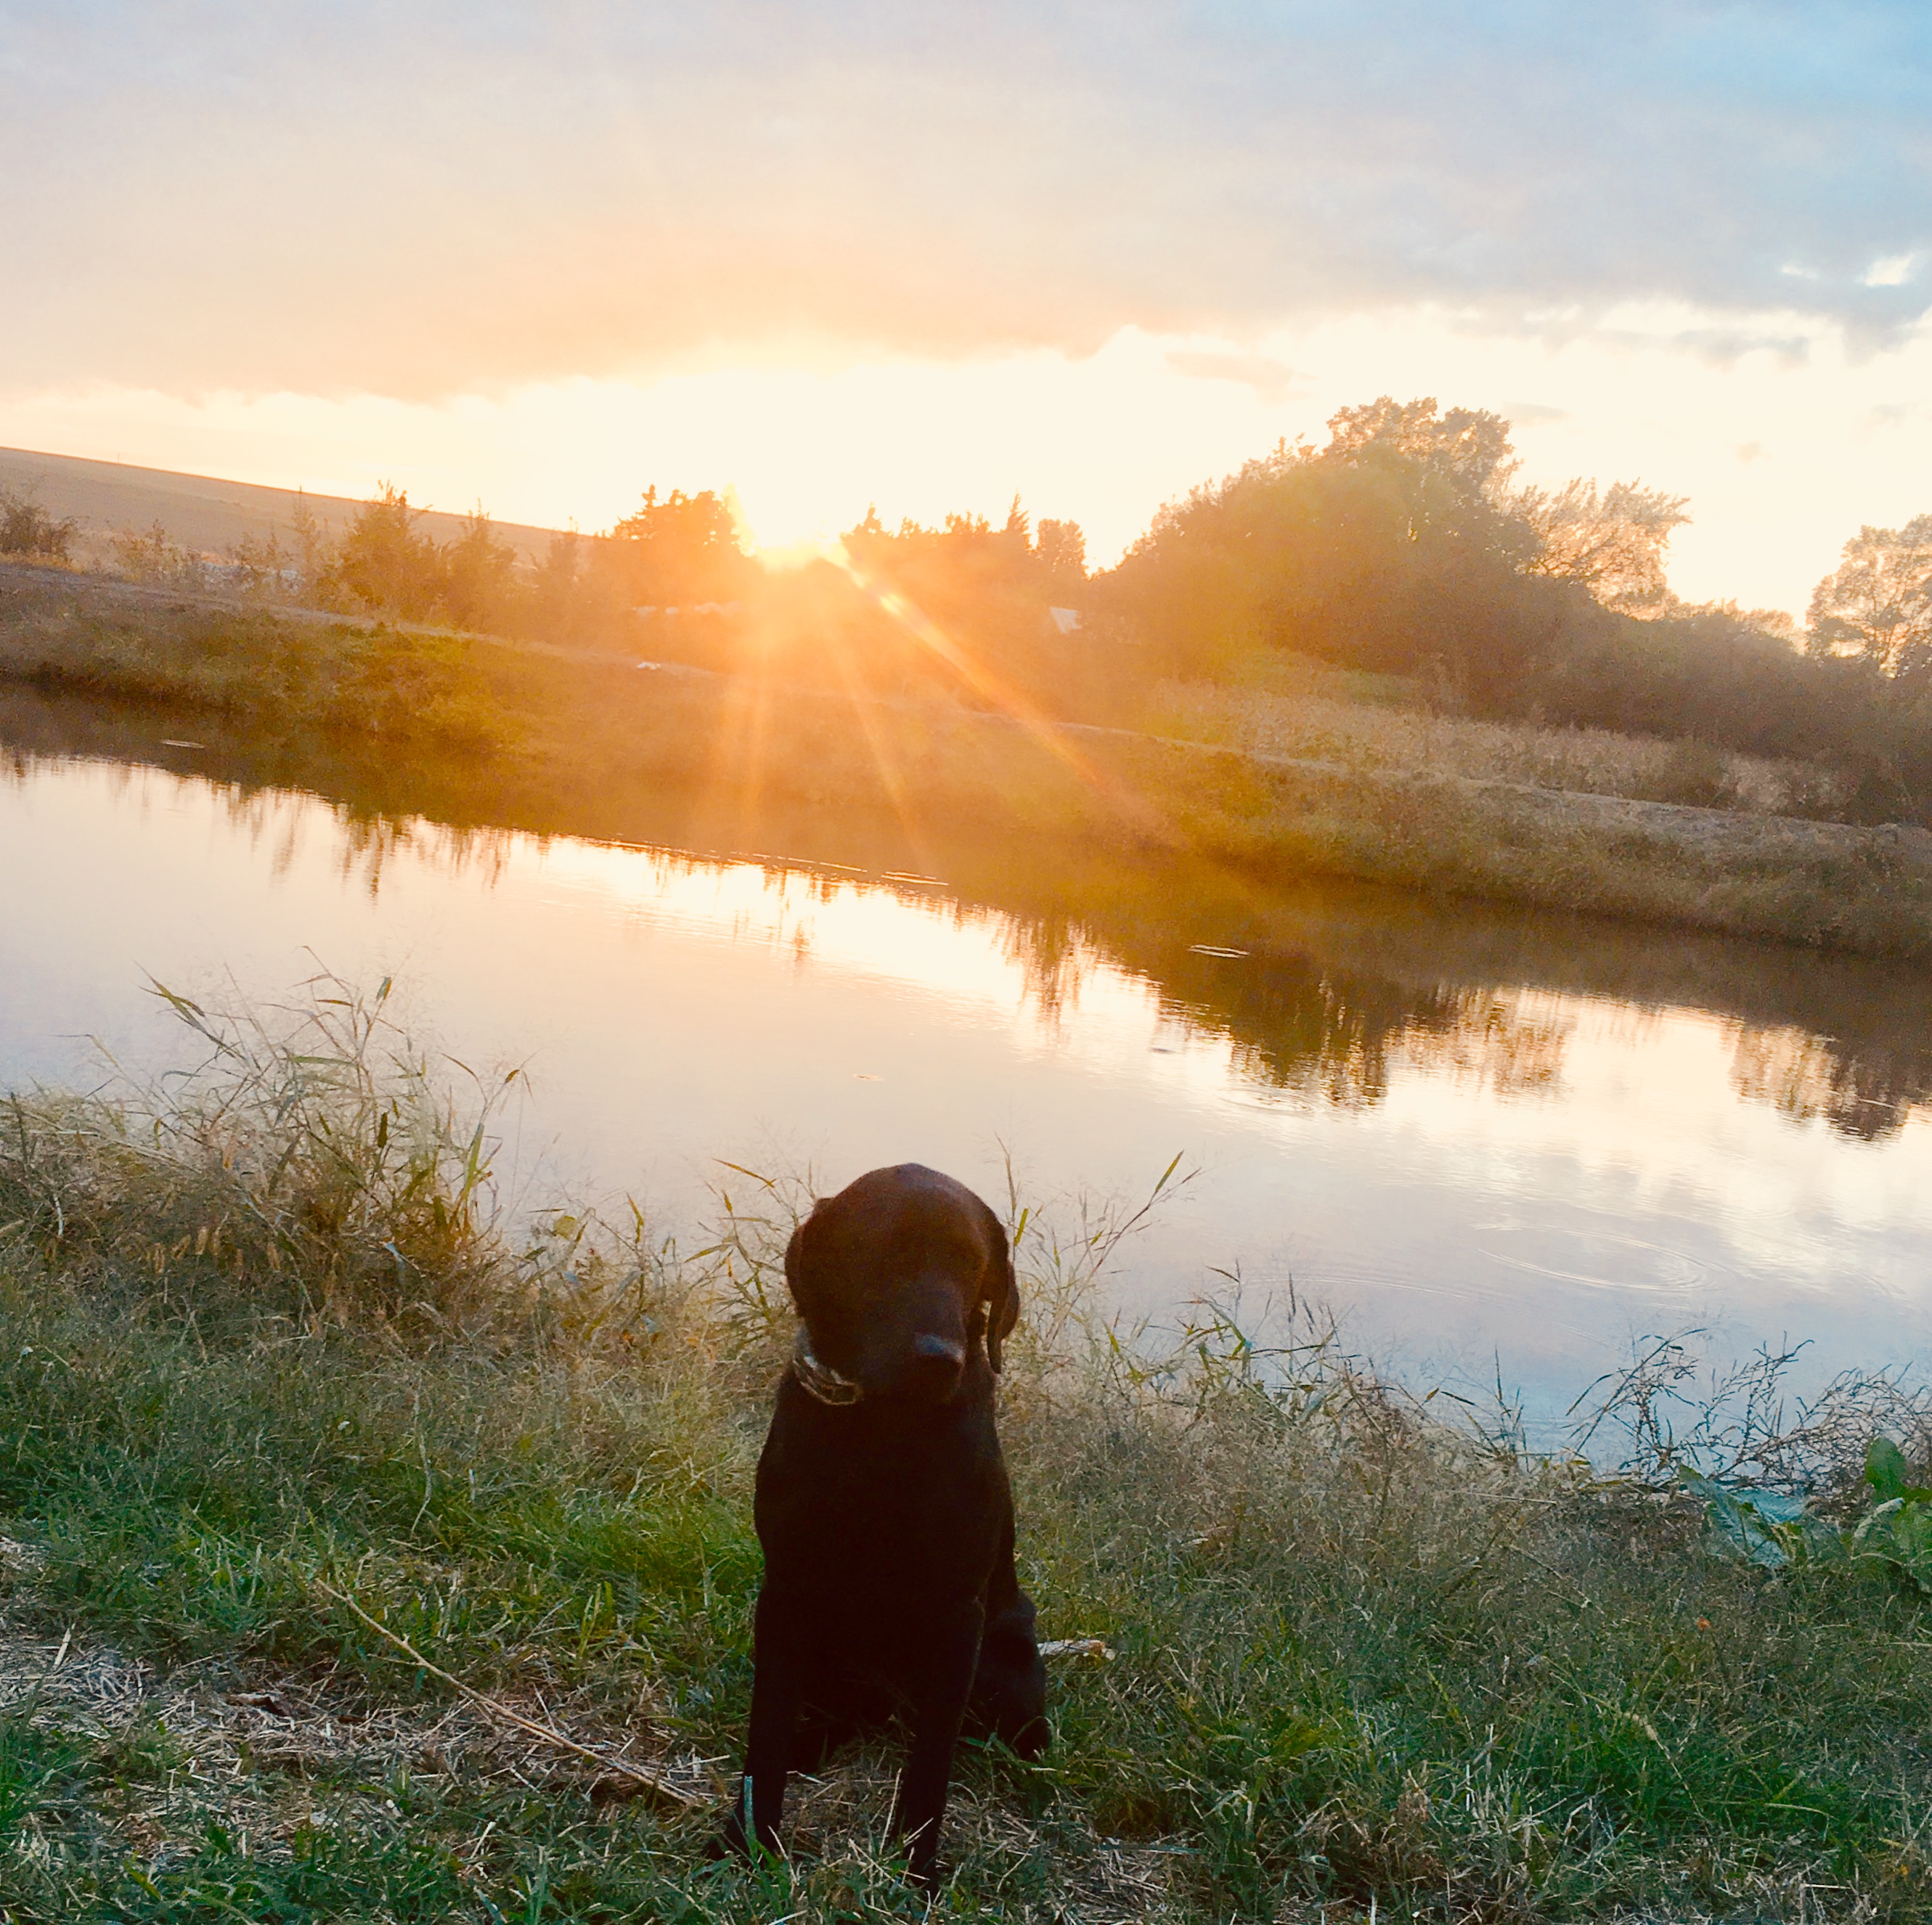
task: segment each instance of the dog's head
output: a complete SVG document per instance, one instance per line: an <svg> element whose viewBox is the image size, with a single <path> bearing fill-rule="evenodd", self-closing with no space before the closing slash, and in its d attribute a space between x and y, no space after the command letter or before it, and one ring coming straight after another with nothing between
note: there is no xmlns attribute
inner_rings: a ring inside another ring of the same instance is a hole
<svg viewBox="0 0 1932 1925"><path fill-rule="evenodd" d="M944 1403L957 1392L982 1321L991 1367L1000 1368L1002 1341L1016 1324L1019 1308L1007 1237L1000 1220L980 1198L956 1180L916 1164L869 1171L832 1198L820 1199L793 1235L785 1255L787 1280L819 1360L866 1396Z"/></svg>

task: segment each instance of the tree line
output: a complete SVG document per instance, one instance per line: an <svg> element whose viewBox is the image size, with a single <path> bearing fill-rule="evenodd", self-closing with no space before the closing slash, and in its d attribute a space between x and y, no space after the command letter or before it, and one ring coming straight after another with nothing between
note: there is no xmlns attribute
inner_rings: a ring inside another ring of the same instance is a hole
<svg viewBox="0 0 1932 1925"><path fill-rule="evenodd" d="M1932 514L1896 529L1862 528L1814 593L1802 628L1779 612L1682 602L1667 587L1664 557L1686 502L1635 482L1524 485L1506 421L1492 412L1383 397L1333 416L1325 444L1288 443L1165 506L1114 567L1092 573L1076 523L1028 517L1016 499L1003 524L968 514L888 527L873 508L843 537L840 556L781 571L759 565L723 496L652 488L607 532L556 533L536 560L519 556L479 507L447 541L433 539L404 492L385 484L336 532L300 507L289 533L238 542L220 563L184 554L160 526L116 538L116 565L135 577L218 584L304 604L740 669L757 665L891 693L950 692L970 702L1021 696L1048 713L1105 721L1126 714L1136 693L1162 679L1264 683L1286 657L1404 681L1412 697L1468 715L1679 738L1828 766L1860 817L1932 820ZM0 553L64 557L74 529L11 497L0 502Z"/></svg>

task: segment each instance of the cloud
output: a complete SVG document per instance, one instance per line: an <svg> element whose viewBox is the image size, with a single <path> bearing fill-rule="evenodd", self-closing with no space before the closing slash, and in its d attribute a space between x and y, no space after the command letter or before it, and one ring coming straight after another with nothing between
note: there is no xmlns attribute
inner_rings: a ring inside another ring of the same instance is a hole
<svg viewBox="0 0 1932 1925"><path fill-rule="evenodd" d="M1274 405L1288 397L1294 379L1294 371L1282 361L1266 355L1223 352L1174 350L1165 355L1166 365L1175 373L1191 377L1232 381L1248 385L1264 404Z"/></svg>
<svg viewBox="0 0 1932 1925"><path fill-rule="evenodd" d="M1917 256L1911 254L1891 256L1874 262L1862 277L1862 285L1869 287L1892 287L1905 286L1916 277L1917 269Z"/></svg>
<svg viewBox="0 0 1932 1925"><path fill-rule="evenodd" d="M1188 9L1142 0L830 0L811 7L752 0L676 8L613 0L244 7L232 0L0 0L0 173L32 189L10 196L0 380L430 395L575 376L659 371L722 359L967 356L1036 346L1083 353L1128 324L1156 332L1233 335L1426 303L1498 328L1567 306L1585 326L1620 302L1676 301L1718 317L1694 352L1742 352L1771 311L1871 344L1895 338L1932 301L1914 264L1932 244L1932 18L1918 4L1663 0L1581 9L1567 0L1373 0L1346 9L1311 0L1212 0Z"/></svg>
<svg viewBox="0 0 1932 1925"><path fill-rule="evenodd" d="M1527 401L1500 403L1498 410L1514 429L1520 429L1562 424L1573 418L1570 411L1557 407Z"/></svg>

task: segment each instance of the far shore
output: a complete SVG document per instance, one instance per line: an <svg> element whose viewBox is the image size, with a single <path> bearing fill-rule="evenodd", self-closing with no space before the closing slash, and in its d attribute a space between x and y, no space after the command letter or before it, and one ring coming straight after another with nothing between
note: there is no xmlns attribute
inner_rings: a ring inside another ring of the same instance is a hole
<svg viewBox="0 0 1932 1925"><path fill-rule="evenodd" d="M1354 767L1087 723L1016 720L945 703L871 697L685 665L239 604L53 569L0 568L0 680L95 700L207 713L266 740L373 739L388 753L432 766L460 758L477 806L505 811L640 781L744 799L773 796L1129 849L1186 850L1270 878L1318 874L1875 955L1916 958L1932 953L1932 832L1695 807L1412 769Z"/></svg>

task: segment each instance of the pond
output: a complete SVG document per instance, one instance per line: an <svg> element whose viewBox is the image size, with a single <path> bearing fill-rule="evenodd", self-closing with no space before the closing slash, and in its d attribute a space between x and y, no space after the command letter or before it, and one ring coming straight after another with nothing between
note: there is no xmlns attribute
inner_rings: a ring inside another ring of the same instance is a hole
<svg viewBox="0 0 1932 1925"><path fill-rule="evenodd" d="M322 967L364 985L392 974L418 1030L464 1063L527 1065L529 1094L506 1117L499 1171L523 1203L631 1193L669 1228L688 1231L724 1165L811 1170L823 1189L885 1162L926 1161L1004 1201L1009 1159L1028 1198L1144 1195L1177 1155L1198 1172L1126 1248L1112 1289L1129 1315L1166 1317L1195 1298L1240 1295L1246 1317L1263 1321L1289 1286L1341 1312L1352 1341L1414 1378L1503 1378L1545 1421L1641 1333L1707 1326L1714 1357L1789 1339L1809 1342L1803 1379L1924 1357L1932 1230L1932 1000L1923 971L1588 920L1522 914L1340 885L1265 882L1186 859L1012 847L879 824L673 804L582 826L483 822L399 806L394 772L263 770L238 746L16 696L0 703L0 1087L100 1081L104 1051L137 1068L182 1057L184 1039L147 987L272 1000Z"/></svg>

